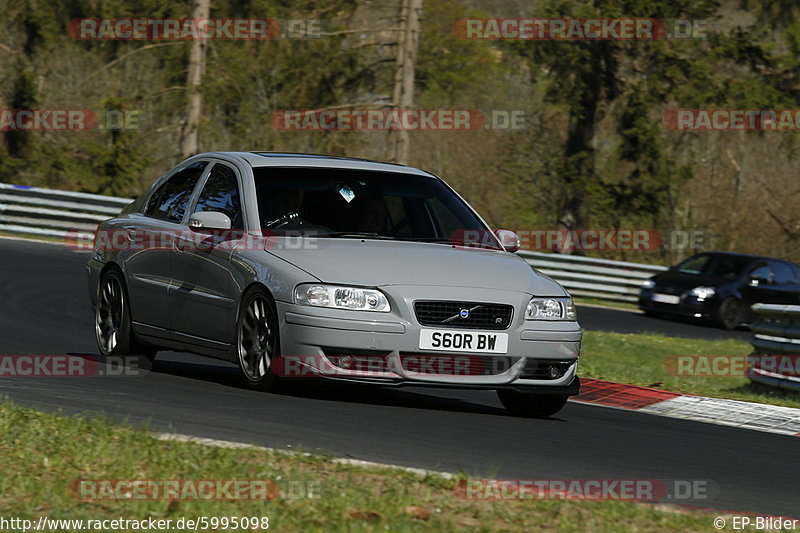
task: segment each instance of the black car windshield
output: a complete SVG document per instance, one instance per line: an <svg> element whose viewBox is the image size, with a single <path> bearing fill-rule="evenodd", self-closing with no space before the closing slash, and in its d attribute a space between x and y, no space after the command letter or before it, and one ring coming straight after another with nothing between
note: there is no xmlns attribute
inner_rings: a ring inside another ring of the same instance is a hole
<svg viewBox="0 0 800 533"><path fill-rule="evenodd" d="M752 262L752 258L725 254L699 254L685 260L678 265L675 270L682 273L692 274L733 279L737 278L743 274L747 266Z"/></svg>
<svg viewBox="0 0 800 533"><path fill-rule="evenodd" d="M254 169L260 223L263 231L281 235L312 235L321 237L386 239L446 243L462 241L465 234L487 235L490 231L464 202L438 179L414 174L331 168L277 167L262 167ZM492 239L482 238L481 245L499 249L499 245Z"/></svg>

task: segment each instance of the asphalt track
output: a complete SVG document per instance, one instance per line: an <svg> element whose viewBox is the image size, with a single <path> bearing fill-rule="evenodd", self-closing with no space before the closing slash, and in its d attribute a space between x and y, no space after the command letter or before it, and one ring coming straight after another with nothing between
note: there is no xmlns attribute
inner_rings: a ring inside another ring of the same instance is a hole
<svg viewBox="0 0 800 533"><path fill-rule="evenodd" d="M151 373L141 377L43 378L0 378L0 393L21 404L68 412L104 413L158 430L279 447L323 452L359 459L508 479L679 479L706 480L720 489L713 499L688 503L695 506L789 516L800 516L798 438L649 415L570 402L555 419L529 420L507 416L492 392L412 388L388 389L312 384L281 394L258 393L241 387L234 366L194 355L167 352L160 354ZM0 239L0 355L96 354L84 272L85 255L60 246ZM718 330L652 319L628 312L583 307L580 317L585 327L654 332L692 336L728 335Z"/></svg>

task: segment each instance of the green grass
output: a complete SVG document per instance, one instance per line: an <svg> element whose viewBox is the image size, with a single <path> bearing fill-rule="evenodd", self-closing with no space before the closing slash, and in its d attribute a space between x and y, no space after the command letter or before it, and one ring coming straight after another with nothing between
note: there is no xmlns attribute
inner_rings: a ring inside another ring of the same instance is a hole
<svg viewBox="0 0 800 533"><path fill-rule="evenodd" d="M200 516L270 516L270 531L291 532L366 531L496 531L635 532L710 531L715 513L687 512L668 507L623 502L527 501L464 501L452 494L457 479L418 475L394 469L360 467L338 464L320 455L290 455L262 450L218 448L191 443L157 440L144 430L122 427L103 420L58 416L6 403L0 404L0 507L3 516L37 520L39 516L64 519L173 518ZM110 501L82 502L71 496L67 486L75 479L147 479L151 480L254 479L320 481L322 488L320 499L293 500L278 498L268 501Z"/></svg>
<svg viewBox="0 0 800 533"><path fill-rule="evenodd" d="M676 338L654 335L612 333L607 332L585 331L578 374L583 377L607 380L662 389L681 393L772 404L800 408L800 394L786 391L775 390L751 384L747 377L714 377L672 376L665 370L665 360L672 356L693 355L723 355L744 356L752 352L752 346L747 342L739 340L707 340Z"/></svg>

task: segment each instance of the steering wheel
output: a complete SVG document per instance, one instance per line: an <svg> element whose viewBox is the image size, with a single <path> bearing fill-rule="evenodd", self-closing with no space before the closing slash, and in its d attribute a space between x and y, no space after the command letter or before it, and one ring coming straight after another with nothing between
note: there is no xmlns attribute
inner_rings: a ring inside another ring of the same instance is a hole
<svg viewBox="0 0 800 533"><path fill-rule="evenodd" d="M295 211L291 211L284 214L278 218L274 220L270 221L265 224L265 228L275 229L279 229L284 226L291 223L303 224L300 214Z"/></svg>

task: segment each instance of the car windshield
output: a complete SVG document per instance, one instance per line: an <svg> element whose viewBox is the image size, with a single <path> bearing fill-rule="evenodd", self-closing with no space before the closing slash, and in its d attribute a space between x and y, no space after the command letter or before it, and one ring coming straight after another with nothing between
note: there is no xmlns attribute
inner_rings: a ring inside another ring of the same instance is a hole
<svg viewBox="0 0 800 533"><path fill-rule="evenodd" d="M485 235L491 232L466 204L440 180L430 177L412 174L345 169L289 167L263 167L254 169L260 223L263 231L281 235L310 235L335 238L362 238L404 240L437 243L455 243L464 241L464 235L472 232ZM493 238L480 240L482 246L501 249Z"/></svg>
<svg viewBox="0 0 800 533"><path fill-rule="evenodd" d="M746 267L752 262L752 258L732 255L720 254L700 254L689 258L679 264L674 270L683 273L692 274L733 279L742 275Z"/></svg>

